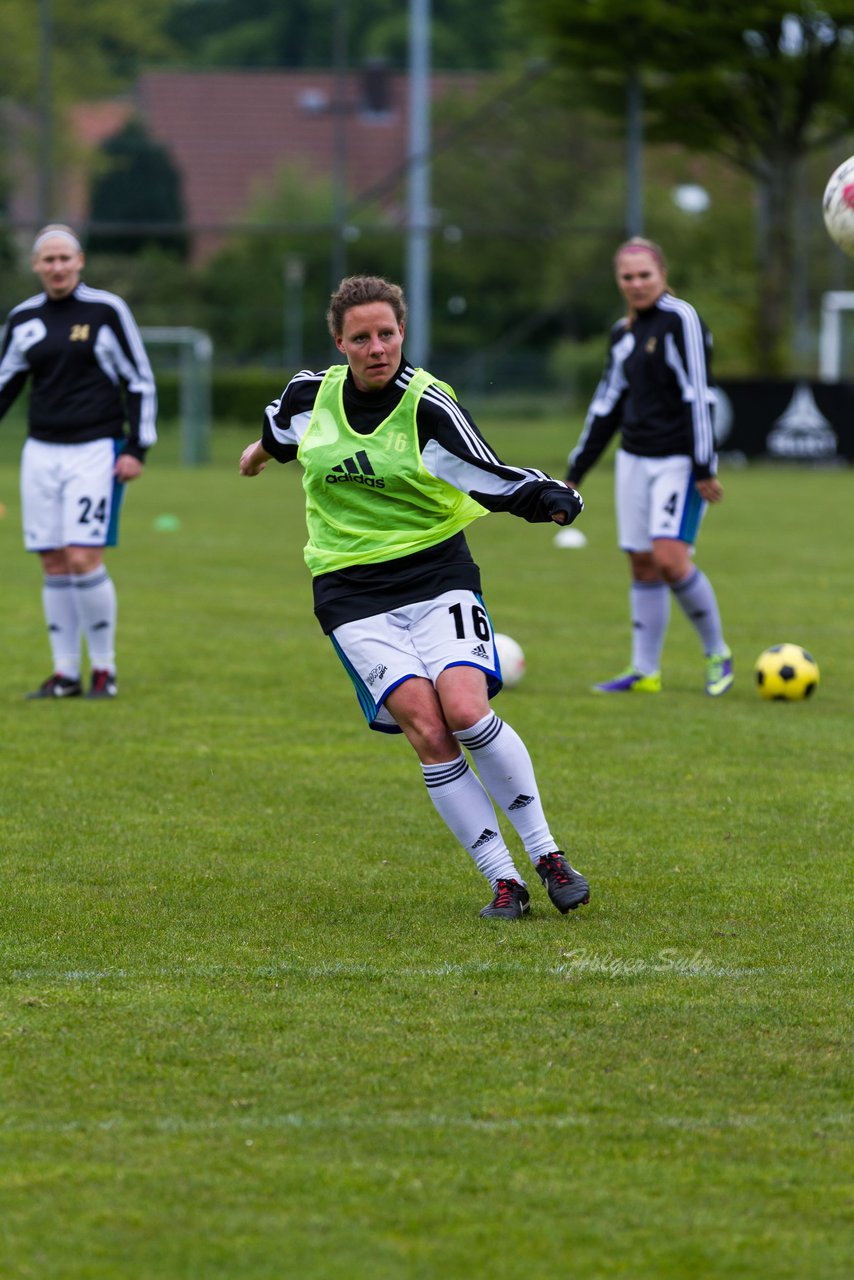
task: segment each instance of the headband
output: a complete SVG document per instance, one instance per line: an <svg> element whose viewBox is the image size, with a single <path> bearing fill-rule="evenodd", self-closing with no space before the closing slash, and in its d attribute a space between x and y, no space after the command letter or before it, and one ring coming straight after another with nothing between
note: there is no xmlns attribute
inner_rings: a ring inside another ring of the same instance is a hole
<svg viewBox="0 0 854 1280"><path fill-rule="evenodd" d="M61 227L47 227L39 234L34 242L31 253L36 254L46 240L54 238L63 238L71 242L74 247L76 252L82 252L82 247L76 235L69 229Z"/></svg>
<svg viewBox="0 0 854 1280"><path fill-rule="evenodd" d="M615 255L615 260L622 255L628 253L646 253L653 257L663 271L667 269L662 254L652 242L647 244L634 242L629 242L619 247Z"/></svg>

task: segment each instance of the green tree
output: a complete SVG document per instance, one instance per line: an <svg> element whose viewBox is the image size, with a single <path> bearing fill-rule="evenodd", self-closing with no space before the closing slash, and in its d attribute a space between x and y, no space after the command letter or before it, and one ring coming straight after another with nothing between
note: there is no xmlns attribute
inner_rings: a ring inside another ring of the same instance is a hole
<svg viewBox="0 0 854 1280"><path fill-rule="evenodd" d="M330 67L335 61L335 44L339 20L343 17L349 65L357 65L370 58L383 58L399 70L406 65L408 44L408 7L399 0L376 0L367 11L336 0L194 0L173 0L173 13L167 28L186 64L197 66L252 67ZM502 0L480 0L477 4L455 0L433 0L431 30L433 65L443 69L485 69L500 66L509 47Z"/></svg>
<svg viewBox="0 0 854 1280"><path fill-rule="evenodd" d="M41 104L43 55L47 52L51 73L51 89L57 108L73 100L96 97L126 88L147 62L167 56L170 46L164 31L165 20L176 0L147 0L144 6L136 0L4 0L0 8L0 80L4 95L22 105L33 107Z"/></svg>
<svg viewBox="0 0 854 1280"><path fill-rule="evenodd" d="M162 31L165 17L175 0L148 0L144 7L135 0L2 0L0 7L0 81L4 98L32 121L27 131L19 115L14 131L39 157L42 190L51 185L50 177L58 161L66 158L69 142L63 123L65 109L73 102L95 98L127 89L143 66L152 59L165 57L170 46ZM8 148L12 130L0 126L0 190L8 176ZM49 206L43 214L54 217L55 210Z"/></svg>
<svg viewBox="0 0 854 1280"><path fill-rule="evenodd" d="M850 138L854 107L854 2L847 0L818 7L803 0L748 0L730 8L700 6L685 0L592 0L568 6L564 0L523 0L507 0L528 33L535 31L550 55L565 73L564 92L569 99L579 95L612 115L624 117L626 85L633 74L642 82L646 130L649 141L679 143L692 151L714 153L752 177L758 193L758 296L754 329L757 364L764 373L780 372L786 367L795 251L794 212L804 160L813 152Z"/></svg>
<svg viewBox="0 0 854 1280"><path fill-rule="evenodd" d="M610 248L617 233L613 213L619 177L620 145L605 133L600 119L590 112L555 106L547 70L535 67L523 75L488 84L476 98L445 99L437 109L432 193L438 221L433 254L434 343L437 349L471 355L473 367L506 364L511 353L541 354L559 336L582 337L603 331L616 305L610 283Z"/></svg>
<svg viewBox="0 0 854 1280"><path fill-rule="evenodd" d="M329 359L330 346L323 319L330 294L332 241L331 232L332 195L330 182L314 178L296 166L284 165L276 174L268 190L256 198L247 217L246 229L230 235L220 251L199 270L203 314L200 323L211 332L218 352L232 359L284 366L288 357L288 307L298 314L291 317L298 331L292 338L294 360Z"/></svg>
<svg viewBox="0 0 854 1280"><path fill-rule="evenodd" d="M184 229L185 215L180 175L166 149L149 135L141 121L131 119L119 132L105 142L101 149L104 162L92 181L90 201L90 220L94 224L87 245L93 252L114 253L137 253L149 246L154 246L183 259L187 250L187 237Z"/></svg>

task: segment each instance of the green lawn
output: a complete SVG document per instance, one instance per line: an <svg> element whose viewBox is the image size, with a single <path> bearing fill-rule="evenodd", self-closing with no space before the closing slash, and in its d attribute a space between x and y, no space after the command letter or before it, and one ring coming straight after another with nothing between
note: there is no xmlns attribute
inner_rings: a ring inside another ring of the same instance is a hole
<svg viewBox="0 0 854 1280"><path fill-rule="evenodd" d="M850 472L755 467L723 471L726 502L709 513L697 557L716 585L739 678L726 699L706 699L697 641L675 607L659 698L600 699L587 690L628 660L627 571L614 542L610 468L605 464L584 483L586 549L555 549L552 529L493 516L471 530L494 624L524 645L529 673L495 705L529 743L554 831L593 884L590 907L561 918L535 883L531 918L512 924L478 919L490 891L438 820L406 743L366 731L351 686L312 617L298 471L273 466L256 481L239 480L235 465L248 431L218 430L210 468L180 469L176 439L166 437L126 501L122 547L110 560L120 597L120 698L114 703L26 703L21 696L50 672L36 560L21 551L16 459L21 433L0 431L4 667L0 684L0 844L3 882L0 1023L0 1275L6 1280L492 1280L776 1278L839 1280L851 1274L850 1021L854 506ZM787 639L804 644L818 659L823 683L809 704L763 703L749 675L760 649ZM574 431L550 420L486 428L503 456L560 473Z"/></svg>

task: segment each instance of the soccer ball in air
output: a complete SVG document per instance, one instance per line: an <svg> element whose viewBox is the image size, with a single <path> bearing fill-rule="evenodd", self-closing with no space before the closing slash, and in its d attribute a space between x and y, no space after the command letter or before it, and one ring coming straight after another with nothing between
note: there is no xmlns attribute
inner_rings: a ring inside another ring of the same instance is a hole
<svg viewBox="0 0 854 1280"><path fill-rule="evenodd" d="M500 633L495 633L495 644L500 666L503 683L505 688L512 688L519 684L525 673L526 666L524 653L520 645L508 635Z"/></svg>
<svg viewBox="0 0 854 1280"><path fill-rule="evenodd" d="M760 654L755 664L754 671L758 693L764 698L772 700L801 700L812 696L819 682L819 670L816 661L809 652L797 644L785 643L770 647Z"/></svg>
<svg viewBox="0 0 854 1280"><path fill-rule="evenodd" d="M854 155L841 164L830 177L824 193L822 206L825 225L832 239L842 251L854 257Z"/></svg>

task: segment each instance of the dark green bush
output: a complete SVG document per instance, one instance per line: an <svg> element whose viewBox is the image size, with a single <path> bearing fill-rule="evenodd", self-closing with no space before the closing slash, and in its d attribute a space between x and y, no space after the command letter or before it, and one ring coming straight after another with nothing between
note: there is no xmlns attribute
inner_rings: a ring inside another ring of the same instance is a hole
<svg viewBox="0 0 854 1280"><path fill-rule="evenodd" d="M289 375L273 369L250 367L214 371L211 392L211 409L213 420L230 420L254 424L260 421L267 405L280 394L286 384ZM165 422L180 419L181 397L180 376L178 370L165 370L157 373L159 416Z"/></svg>

